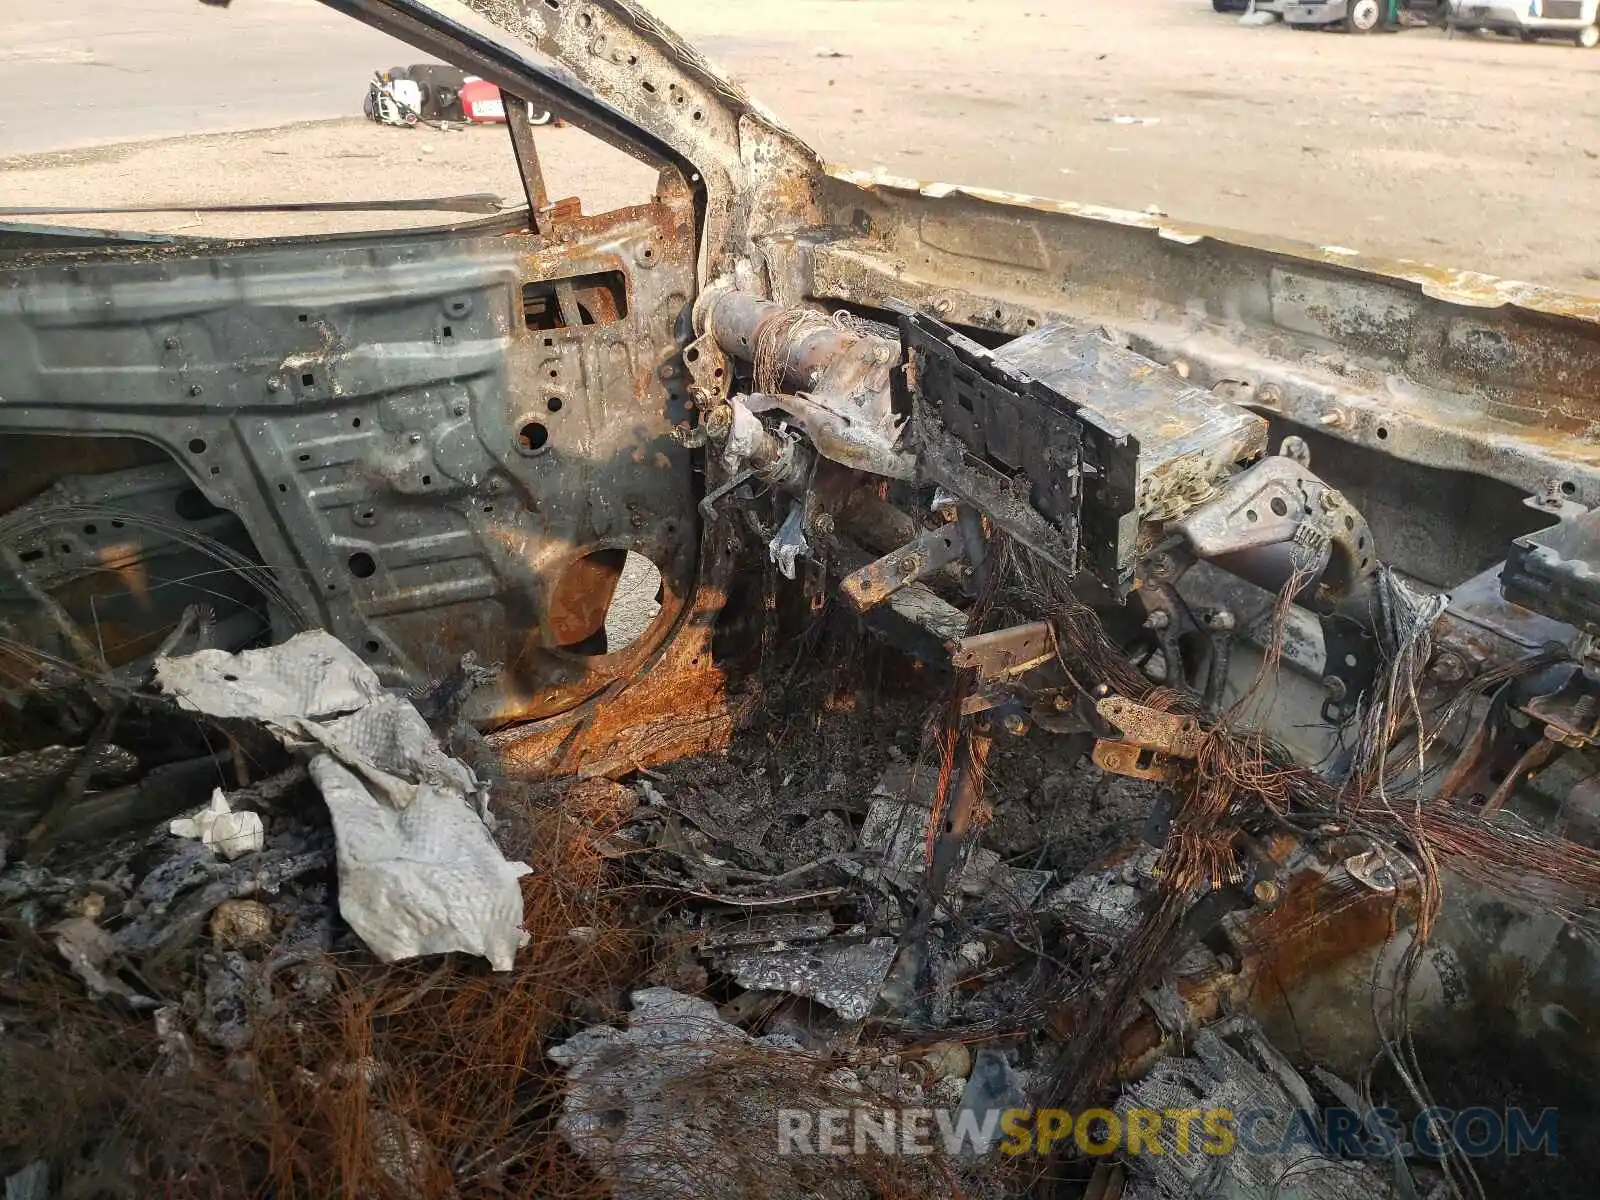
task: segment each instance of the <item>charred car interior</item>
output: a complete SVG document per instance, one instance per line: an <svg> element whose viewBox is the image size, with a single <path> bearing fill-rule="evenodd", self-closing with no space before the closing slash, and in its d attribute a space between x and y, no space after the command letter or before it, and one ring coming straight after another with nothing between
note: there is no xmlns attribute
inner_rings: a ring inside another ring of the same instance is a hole
<svg viewBox="0 0 1600 1200"><path fill-rule="evenodd" d="M169 1083L177 1027L215 1028L218 978L238 984L234 1059L284 1006L282 898L350 887L345 849L273 840L306 780L305 740L172 695L173 664L255 654L323 630L489 786L490 802L571 815L596 794L614 819L582 896L531 938L587 947L583 912L608 885L662 945L632 998L551 1003L521 1033L523 1057L560 1064L566 1088L501 1112L494 1170L418 1107L408 1116L377 1075L356 1082L374 1117L339 1185L361 1196L557 1194L537 1165L554 1155L591 1190L621 1196L962 1194L1316 1196L1492 1196L1517 1170L1444 1136L1436 1154L1349 1155L1324 1124L1293 1154L1170 1153L880 1161L773 1157L777 1080L814 1107L858 1064L849 1104L891 1094L914 1063L921 1098L998 1108L1318 1111L1536 1103L1531 1063L1563 1075L1562 1139L1582 1141L1596 1049L1600 695L1600 306L1535 286L1062 202L836 170L631 0L470 0L453 16L415 0L325 2L501 87L526 196L494 215L410 231L228 242L13 223L0 225L0 717L5 1039L44 1059L48 1029L17 1021L26 982L93 962L90 995L149 1028ZM765 780L759 803L730 781L793 726L884 722L860 806ZM549 111L660 171L652 201L596 216L545 189L531 112ZM151 854L214 789L267 813L266 865L198 868L153 903ZM1133 799L1085 853L1038 807L1044 779ZM831 692L840 655L888 675L895 705L869 718ZM247 1167L286 1195L326 1193L278 1143ZM460 1026L516 1010L489 972L460 966L484 990L437 1020ZM148 1157L142 1187L181 1178L212 1195L222 1167ZM217 929L218 906L253 902L266 929L249 951ZM64 1150L48 1162L65 1195L118 1194ZM522 894L557 876L569 843L552 838ZM689 1062L659 1048L698 1029L718 1049ZM761 1072L763 1047L803 1005L804 1026ZM353 1090L349 1074L302 1087L320 1103ZM783 825L813 839L786 856L762 832ZM1434 1093L1454 1072L1474 1080L1473 1100ZM316 949L351 948L325 911ZM36 1159L7 1132L8 1170Z"/></svg>

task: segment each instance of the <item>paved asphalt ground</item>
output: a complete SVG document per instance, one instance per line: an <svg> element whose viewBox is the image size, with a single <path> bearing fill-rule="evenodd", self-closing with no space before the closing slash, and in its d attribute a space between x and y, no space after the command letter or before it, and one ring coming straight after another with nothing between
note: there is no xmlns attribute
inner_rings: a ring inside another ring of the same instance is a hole
<svg viewBox="0 0 1600 1200"><path fill-rule="evenodd" d="M194 0L8 0L0 26L0 93L14 100L0 108L0 156L178 135L262 127L359 113L366 71L418 60L417 52L312 0L238 0L227 9L203 5Z"/></svg>

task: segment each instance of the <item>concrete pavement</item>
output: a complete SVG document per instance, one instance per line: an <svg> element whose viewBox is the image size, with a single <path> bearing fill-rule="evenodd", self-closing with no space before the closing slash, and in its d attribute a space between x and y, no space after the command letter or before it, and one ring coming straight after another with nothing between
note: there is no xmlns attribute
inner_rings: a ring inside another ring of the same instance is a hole
<svg viewBox="0 0 1600 1200"><path fill-rule="evenodd" d="M238 0L229 8L215 8L190 0L52 0L48 5L11 0L0 38L0 157L112 142L272 126L290 122L359 114L370 71L423 59L418 52L312 0Z"/></svg>

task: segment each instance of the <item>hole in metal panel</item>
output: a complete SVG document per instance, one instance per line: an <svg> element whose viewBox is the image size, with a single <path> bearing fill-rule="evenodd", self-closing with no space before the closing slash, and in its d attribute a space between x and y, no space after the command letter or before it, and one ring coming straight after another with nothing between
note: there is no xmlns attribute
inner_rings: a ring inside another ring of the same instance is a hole
<svg viewBox="0 0 1600 1200"><path fill-rule="evenodd" d="M222 515L225 511L213 505L197 488L185 488L175 496L173 504L176 515L187 521L199 521Z"/></svg>
<svg viewBox="0 0 1600 1200"><path fill-rule="evenodd" d="M550 439L547 427L540 422L532 421L525 424L519 432L519 448L525 453L536 453L545 447Z"/></svg>
<svg viewBox="0 0 1600 1200"><path fill-rule="evenodd" d="M661 611L663 581L658 567L648 558L638 552L606 548L580 558L564 571L552 595L549 618L552 638L563 649L586 655L610 654L627 649L641 640Z"/></svg>
<svg viewBox="0 0 1600 1200"><path fill-rule="evenodd" d="M606 325L622 320L628 313L626 277L619 271L608 271L562 279L527 282L523 287L523 312L525 324L530 329L555 330L569 327L561 309L557 293L558 285L571 284L581 325ZM553 339L546 338L544 344L553 347Z"/></svg>

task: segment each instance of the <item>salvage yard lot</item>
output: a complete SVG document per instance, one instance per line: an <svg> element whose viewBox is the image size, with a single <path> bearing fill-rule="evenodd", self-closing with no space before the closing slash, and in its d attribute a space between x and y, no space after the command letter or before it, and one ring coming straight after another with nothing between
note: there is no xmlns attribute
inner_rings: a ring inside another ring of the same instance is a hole
<svg viewBox="0 0 1600 1200"><path fill-rule="evenodd" d="M1112 5L1018 0L657 0L648 6L719 62L831 160L855 167L1168 214L1177 219L1409 257L1591 293L1600 292L1600 258L1591 235L1594 197L1600 193L1600 52L1427 30L1372 37L1243 26L1198 0L1128 0ZM0 204L60 204L342 199L514 189L510 158L499 130L383 130L357 117L367 71L406 53L309 0L240 0L228 11L203 9L191 0L160 0L173 25L169 71L160 72L162 21L144 21L139 62L123 66L102 0L85 0L15 29L0 55L0 75L104 111L105 119L84 121L65 105L32 119L15 111L0 132L0 150L130 139L171 129L171 113L187 104L195 129L283 125L271 133L204 135L106 151L16 155L0 162ZM596 151L581 134L565 129L545 136L555 194L579 193L595 211L648 192L649 176ZM226 49L252 14L313 45L350 36L349 51L310 56L302 83L280 55L271 71L217 70L209 42ZM253 232L249 224L177 214L142 221L145 227L186 232Z"/></svg>

